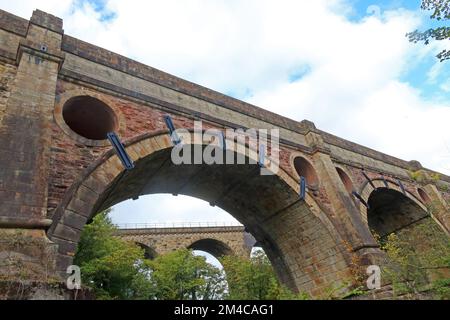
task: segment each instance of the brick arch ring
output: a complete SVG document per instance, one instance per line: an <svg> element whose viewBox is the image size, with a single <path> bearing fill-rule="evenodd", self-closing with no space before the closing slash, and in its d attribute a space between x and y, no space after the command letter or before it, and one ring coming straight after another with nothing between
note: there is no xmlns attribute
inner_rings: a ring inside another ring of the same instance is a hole
<svg viewBox="0 0 450 320"><path fill-rule="evenodd" d="M391 189L399 192L403 194L403 190L398 184L398 183L389 179L376 178L371 180L374 186L374 188L368 181L362 186L360 194L363 200L368 203L370 197L373 191L379 188ZM405 189L405 196L426 212L428 212L428 208L421 202L417 196ZM362 217L365 222L369 221L368 220L367 213L367 208L361 203L359 203L359 209Z"/></svg>
<svg viewBox="0 0 450 320"><path fill-rule="evenodd" d="M303 284L306 292L310 292L315 289L317 274L323 272L309 264L315 264L310 259L306 259L300 251L317 250L312 244L308 244L311 248L298 245L293 246L300 252L293 252L292 241L298 241L302 243L313 243L318 247L318 243L311 240L319 234L323 238L319 240L323 245L323 260L320 268L326 268L330 275L327 281L344 281L347 274L349 261L342 247L343 239L315 199L308 191L304 200L293 204L294 209L288 207L289 219L304 219L295 215L310 217L304 223L310 225L314 225L315 235L297 235L296 223L283 221L277 216L268 218L262 226L255 222L258 228L268 228L267 225L273 224L274 226L270 233L264 233L265 239L260 242L271 246L266 252L274 265L277 273L283 283L297 291ZM73 259L83 226L95 215L94 209L101 196L124 171L119 159L111 149L88 168L80 178L69 188L60 204L55 210L52 218L53 222L47 233L48 238L59 246L56 261L57 270L62 276L68 266L72 264ZM159 131L140 136L125 143L126 150L134 162L160 151L173 148L173 143L167 131ZM300 187L298 182L280 167L273 176L290 191L298 195ZM248 152L251 147L245 145L246 155L257 163L257 152ZM265 163L269 169L269 163L274 160L267 157ZM235 143L235 153L240 151L239 145ZM195 141L195 134L188 132L191 136L191 141ZM323 290L330 283L322 282ZM300 259L304 265L297 266L293 264L299 264Z"/></svg>

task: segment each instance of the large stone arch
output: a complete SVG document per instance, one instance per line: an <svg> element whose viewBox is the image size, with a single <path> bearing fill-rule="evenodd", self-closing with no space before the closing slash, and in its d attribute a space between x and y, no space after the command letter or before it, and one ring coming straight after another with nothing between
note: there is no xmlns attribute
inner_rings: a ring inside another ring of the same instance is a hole
<svg viewBox="0 0 450 320"><path fill-rule="evenodd" d="M397 232L431 216L426 209L411 198L396 190L389 188L378 188L372 192L368 200L368 222L369 228L375 232L379 236L384 237L392 233Z"/></svg>
<svg viewBox="0 0 450 320"><path fill-rule="evenodd" d="M53 215L53 223L48 232L48 237L58 245L57 269L63 273L72 262L82 228L94 214L119 202L131 198L137 198L140 194L161 193L184 194L200 198L220 207L241 221L254 236L264 249L272 263L281 281L292 289L318 294L333 286L338 286L350 276L345 245L330 221L317 204L313 195L308 192L303 202L298 197L299 183L282 169L272 176L260 176L258 165L209 166L204 168L193 166L174 166L168 158L173 145L167 132L155 132L130 141L125 148L137 166L133 171L124 171L119 159L110 151L88 169L78 181L72 185ZM265 161L267 165L273 160L269 159ZM206 174L198 173L202 170L206 170Z"/></svg>
<svg viewBox="0 0 450 320"><path fill-rule="evenodd" d="M428 209L425 204L420 201L416 195L405 189L400 186L399 182L388 179L377 178L372 180L371 179L371 183L367 182L361 187L360 195L367 205L371 196L375 191L379 189L386 190L392 190L402 194L403 196L407 198L412 202L419 208L428 213ZM359 209L363 219L367 224L368 220L367 211L368 208L360 202L358 202Z"/></svg>
<svg viewBox="0 0 450 320"><path fill-rule="evenodd" d="M419 193L415 194L407 191L398 184L400 190L388 187L396 182L383 183L384 186L378 186L371 192L367 202L368 206L367 211L368 225L373 234L383 243L387 241L400 248L400 256L407 257L411 267L420 268L426 273L421 281L426 281L430 284L433 280L444 278L448 272L448 268L445 264L440 266L435 269L433 267L429 268L431 261L428 260L430 256L430 252L438 252L438 254L443 254L448 243L446 228L433 213L432 209L424 204L428 198L418 199L421 197ZM390 258L388 254L385 260L380 263L390 265ZM395 235L395 238L390 238L391 235ZM399 262L394 259L394 264ZM422 262L419 258L425 258ZM405 255L405 251L410 253ZM418 258L417 262L410 262L414 261Z"/></svg>
<svg viewBox="0 0 450 320"><path fill-rule="evenodd" d="M442 215L448 219L448 211L443 212L430 210L430 204L422 197L418 191L415 193L401 186L401 182L383 178L371 179L371 183L367 181L361 188L360 194L362 198L369 206L369 209L362 203L358 201L359 210L363 219L367 224L371 232L376 231L369 225L368 213L374 210L374 198L378 193L391 199L383 201L378 196L378 202L391 202L393 206L397 206L397 212L396 216L398 227L392 226L391 232L395 232L403 228L421 221L422 220L428 218L432 219L447 235L448 231L445 224L441 221ZM386 208L385 212L392 212L392 209ZM404 220L400 221L402 216ZM389 216L388 220L393 218ZM390 214L386 213L386 217Z"/></svg>

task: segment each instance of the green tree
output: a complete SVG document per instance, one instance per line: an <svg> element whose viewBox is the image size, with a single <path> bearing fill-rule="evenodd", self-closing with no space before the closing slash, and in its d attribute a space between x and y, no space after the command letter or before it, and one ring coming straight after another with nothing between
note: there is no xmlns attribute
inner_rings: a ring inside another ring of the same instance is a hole
<svg viewBox="0 0 450 320"><path fill-rule="evenodd" d="M431 40L436 40L438 41L443 40L450 39L450 27L446 26L440 26L442 27L431 28L425 31L416 30L413 32L406 34L410 41L416 43L422 40L427 46ZM439 21L445 21L450 19L450 0L422 0L421 7L423 10L432 11L430 18ZM437 57L441 62L445 60L450 59L450 50L445 49L439 53Z"/></svg>
<svg viewBox="0 0 450 320"><path fill-rule="evenodd" d="M304 294L296 294L280 284L276 276L269 260L263 251L258 251L249 259L232 256L226 256L221 259L222 264L226 272L226 278L228 283L229 291L227 298L231 300L282 300L305 299L308 297Z"/></svg>
<svg viewBox="0 0 450 320"><path fill-rule="evenodd" d="M152 288L149 281L150 269L147 262L144 258L144 253L142 249L133 243L127 242L113 236L116 229L108 216L109 210L97 215L90 224L86 225L82 233L77 252L75 256L74 263L81 267L82 283L94 289L97 299L144 299L149 298L152 294L151 290Z"/></svg>
<svg viewBox="0 0 450 320"><path fill-rule="evenodd" d="M250 259L241 258L233 256L223 258L222 262L227 273L207 263L204 257L194 255L191 250L183 249L159 256L153 260L145 260L144 255L144 250L134 243L127 242L114 236L116 229L108 216L109 210L98 215L83 230L75 258L74 263L80 266L83 284L92 287L98 299L142 299L165 300L200 300L235 299L305 299L305 295L293 293L278 282L271 265L264 253L259 253Z"/></svg>
<svg viewBox="0 0 450 320"><path fill-rule="evenodd" d="M200 256L195 256L191 250L182 249L158 257L149 263L152 270L151 275L151 281L155 299L162 300L213 300L222 299L226 289L226 284L223 271L207 263L205 258Z"/></svg>
<svg viewBox="0 0 450 320"><path fill-rule="evenodd" d="M434 221L431 216L423 221L381 240L381 246L385 250L388 259L383 269L383 277L393 284L394 293L397 295L408 294L416 294L424 292L430 292L435 298L442 299L450 299L450 241L448 237Z"/></svg>

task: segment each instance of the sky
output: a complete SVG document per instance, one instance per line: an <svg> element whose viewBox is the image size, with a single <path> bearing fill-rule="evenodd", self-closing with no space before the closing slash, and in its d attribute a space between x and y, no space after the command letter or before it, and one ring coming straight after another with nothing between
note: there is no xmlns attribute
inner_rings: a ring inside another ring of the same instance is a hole
<svg viewBox="0 0 450 320"><path fill-rule="evenodd" d="M420 10L420 0L385 0L381 1L353 0L155 0L144 1L132 0L22 0L18 1L0 0L0 8L29 19L33 10L38 8L63 18L65 33L129 57L159 69L299 121L306 119L314 122L318 128L352 141L405 160L418 160L426 167L450 175L450 62L440 63L435 57L440 50L450 47L449 41L432 43L428 45L408 43L406 32L437 25L429 20L429 13ZM116 223L194 221L234 221L227 213L204 202L193 198L157 195L142 197L137 201L129 201L116 206L112 216Z"/></svg>

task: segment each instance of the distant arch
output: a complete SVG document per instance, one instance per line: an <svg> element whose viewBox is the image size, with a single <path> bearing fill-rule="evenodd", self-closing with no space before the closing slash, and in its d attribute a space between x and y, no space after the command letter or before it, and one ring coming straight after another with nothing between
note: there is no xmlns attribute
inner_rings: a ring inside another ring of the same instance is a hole
<svg viewBox="0 0 450 320"><path fill-rule="evenodd" d="M202 251L206 252L212 255L216 258L219 259L224 256L230 255L234 255L233 251L225 242L210 238L201 239L194 242L188 246L188 249Z"/></svg>
<svg viewBox="0 0 450 320"><path fill-rule="evenodd" d="M139 242L135 242L140 248L144 250L144 257L147 259L151 260L155 259L158 255L156 251L151 247L145 244Z"/></svg>

